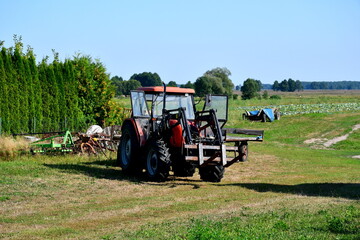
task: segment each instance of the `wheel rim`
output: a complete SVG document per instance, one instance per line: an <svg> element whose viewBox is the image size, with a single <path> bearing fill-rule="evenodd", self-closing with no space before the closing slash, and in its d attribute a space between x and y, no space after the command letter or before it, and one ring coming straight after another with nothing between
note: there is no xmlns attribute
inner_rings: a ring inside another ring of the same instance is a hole
<svg viewBox="0 0 360 240"><path fill-rule="evenodd" d="M129 164L131 156L131 140L129 135L127 135L124 137L124 141L122 143L122 155L121 160L123 165L126 166Z"/></svg>
<svg viewBox="0 0 360 240"><path fill-rule="evenodd" d="M247 144L241 144L239 147L239 152L241 159L240 157L240 161L246 161L247 159L248 152L248 148Z"/></svg>
<svg viewBox="0 0 360 240"><path fill-rule="evenodd" d="M129 159L131 155L131 142L129 138L128 141L126 143L125 150L126 158Z"/></svg>
<svg viewBox="0 0 360 240"><path fill-rule="evenodd" d="M243 157L246 158L247 158L247 153L248 153L247 149L247 145L244 145L243 148Z"/></svg>
<svg viewBox="0 0 360 240"><path fill-rule="evenodd" d="M156 174L158 166L158 160L157 155L155 151L151 151L148 153L147 162L147 169L150 176L154 176Z"/></svg>

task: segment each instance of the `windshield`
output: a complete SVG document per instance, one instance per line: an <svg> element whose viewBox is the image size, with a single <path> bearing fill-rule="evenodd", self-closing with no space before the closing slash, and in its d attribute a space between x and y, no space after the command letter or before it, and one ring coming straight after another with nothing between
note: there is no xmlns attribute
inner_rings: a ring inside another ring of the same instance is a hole
<svg viewBox="0 0 360 240"><path fill-rule="evenodd" d="M216 113L218 120L227 120L227 110L228 112L227 105L228 107L227 100L227 96L223 95L209 95L208 100L209 101L205 103L204 108L205 111L212 109L216 110Z"/></svg>
<svg viewBox="0 0 360 240"><path fill-rule="evenodd" d="M194 119L195 117L193 106L193 103L191 95L186 94L184 95L166 95L166 104L165 108L168 110L179 109L177 108L183 107L185 108L185 112L187 119ZM156 117L161 115L162 114L163 102L163 95L161 94L162 95L157 95L151 96L153 95L148 95L146 96L147 100L151 100L152 97L154 97L154 111L153 116Z"/></svg>

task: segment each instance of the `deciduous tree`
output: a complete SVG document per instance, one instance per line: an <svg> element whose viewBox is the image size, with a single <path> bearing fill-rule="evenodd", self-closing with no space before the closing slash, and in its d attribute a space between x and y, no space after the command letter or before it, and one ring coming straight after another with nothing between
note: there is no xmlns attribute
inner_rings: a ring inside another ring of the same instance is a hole
<svg viewBox="0 0 360 240"><path fill-rule="evenodd" d="M279 91L280 89L280 85L278 81L276 80L273 85L272 88L273 91Z"/></svg>
<svg viewBox="0 0 360 240"><path fill-rule="evenodd" d="M162 82L160 76L156 73L146 72L142 72L144 73L134 74L130 77L130 80L138 80L141 84L143 87L150 86L162 86Z"/></svg>
<svg viewBox="0 0 360 240"><path fill-rule="evenodd" d="M177 83L174 81L169 81L169 84L168 82L167 86L172 87L177 87Z"/></svg>
<svg viewBox="0 0 360 240"><path fill-rule="evenodd" d="M242 88L241 86L242 95L242 99L244 100L253 98L259 96L259 80L255 80L255 79L248 78L248 79L244 81Z"/></svg>
<svg viewBox="0 0 360 240"><path fill-rule="evenodd" d="M203 75L213 79L214 79L214 82L219 83L217 82L221 82L221 84L222 88L218 88L220 92L222 92L230 97L231 97L233 93L234 85L229 77L231 74L231 72L226 68L219 68L219 67L208 71Z"/></svg>

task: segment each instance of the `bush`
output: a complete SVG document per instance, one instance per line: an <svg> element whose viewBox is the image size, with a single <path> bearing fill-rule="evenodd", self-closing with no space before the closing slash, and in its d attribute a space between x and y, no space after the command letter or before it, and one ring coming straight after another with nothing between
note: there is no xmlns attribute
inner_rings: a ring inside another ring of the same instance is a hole
<svg viewBox="0 0 360 240"><path fill-rule="evenodd" d="M244 80L243 86L241 87L242 97L243 100L250 99L257 97L258 98L257 94L258 95L261 88L260 83L262 83L258 80L256 80L248 78L245 82Z"/></svg>
<svg viewBox="0 0 360 240"><path fill-rule="evenodd" d="M268 91L265 90L263 93L262 98L264 99L268 99L269 97Z"/></svg>
<svg viewBox="0 0 360 240"><path fill-rule="evenodd" d="M122 125L123 121L131 116L131 108L127 108L118 103L113 100L112 99L109 103L110 109L108 118L106 119L104 124L107 126L116 125Z"/></svg>
<svg viewBox="0 0 360 240"><path fill-rule="evenodd" d="M233 96L233 100L237 100L239 95L238 94L234 94Z"/></svg>
<svg viewBox="0 0 360 240"><path fill-rule="evenodd" d="M271 94L270 99L281 99L281 96L277 95L272 95Z"/></svg>

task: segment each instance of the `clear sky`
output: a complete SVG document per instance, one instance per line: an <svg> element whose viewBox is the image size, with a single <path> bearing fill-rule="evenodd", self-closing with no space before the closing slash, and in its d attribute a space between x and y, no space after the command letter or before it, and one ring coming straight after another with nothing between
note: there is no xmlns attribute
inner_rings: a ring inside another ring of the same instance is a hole
<svg viewBox="0 0 360 240"><path fill-rule="evenodd" d="M150 72L157 72L165 83L173 79L178 83L193 82L206 71L216 67L227 67L232 73L231 78L234 84L241 84L248 78L254 78L266 83L289 78L304 81L360 81L360 0L256 0L252 1L232 0L99 0L0 0L0 40L5 41L5 47L13 46L13 34L21 35L24 44L33 47L39 61L46 55L52 56L51 49L55 49L62 59L71 57L77 52L101 59L111 76L118 75L128 80L133 73Z"/></svg>

